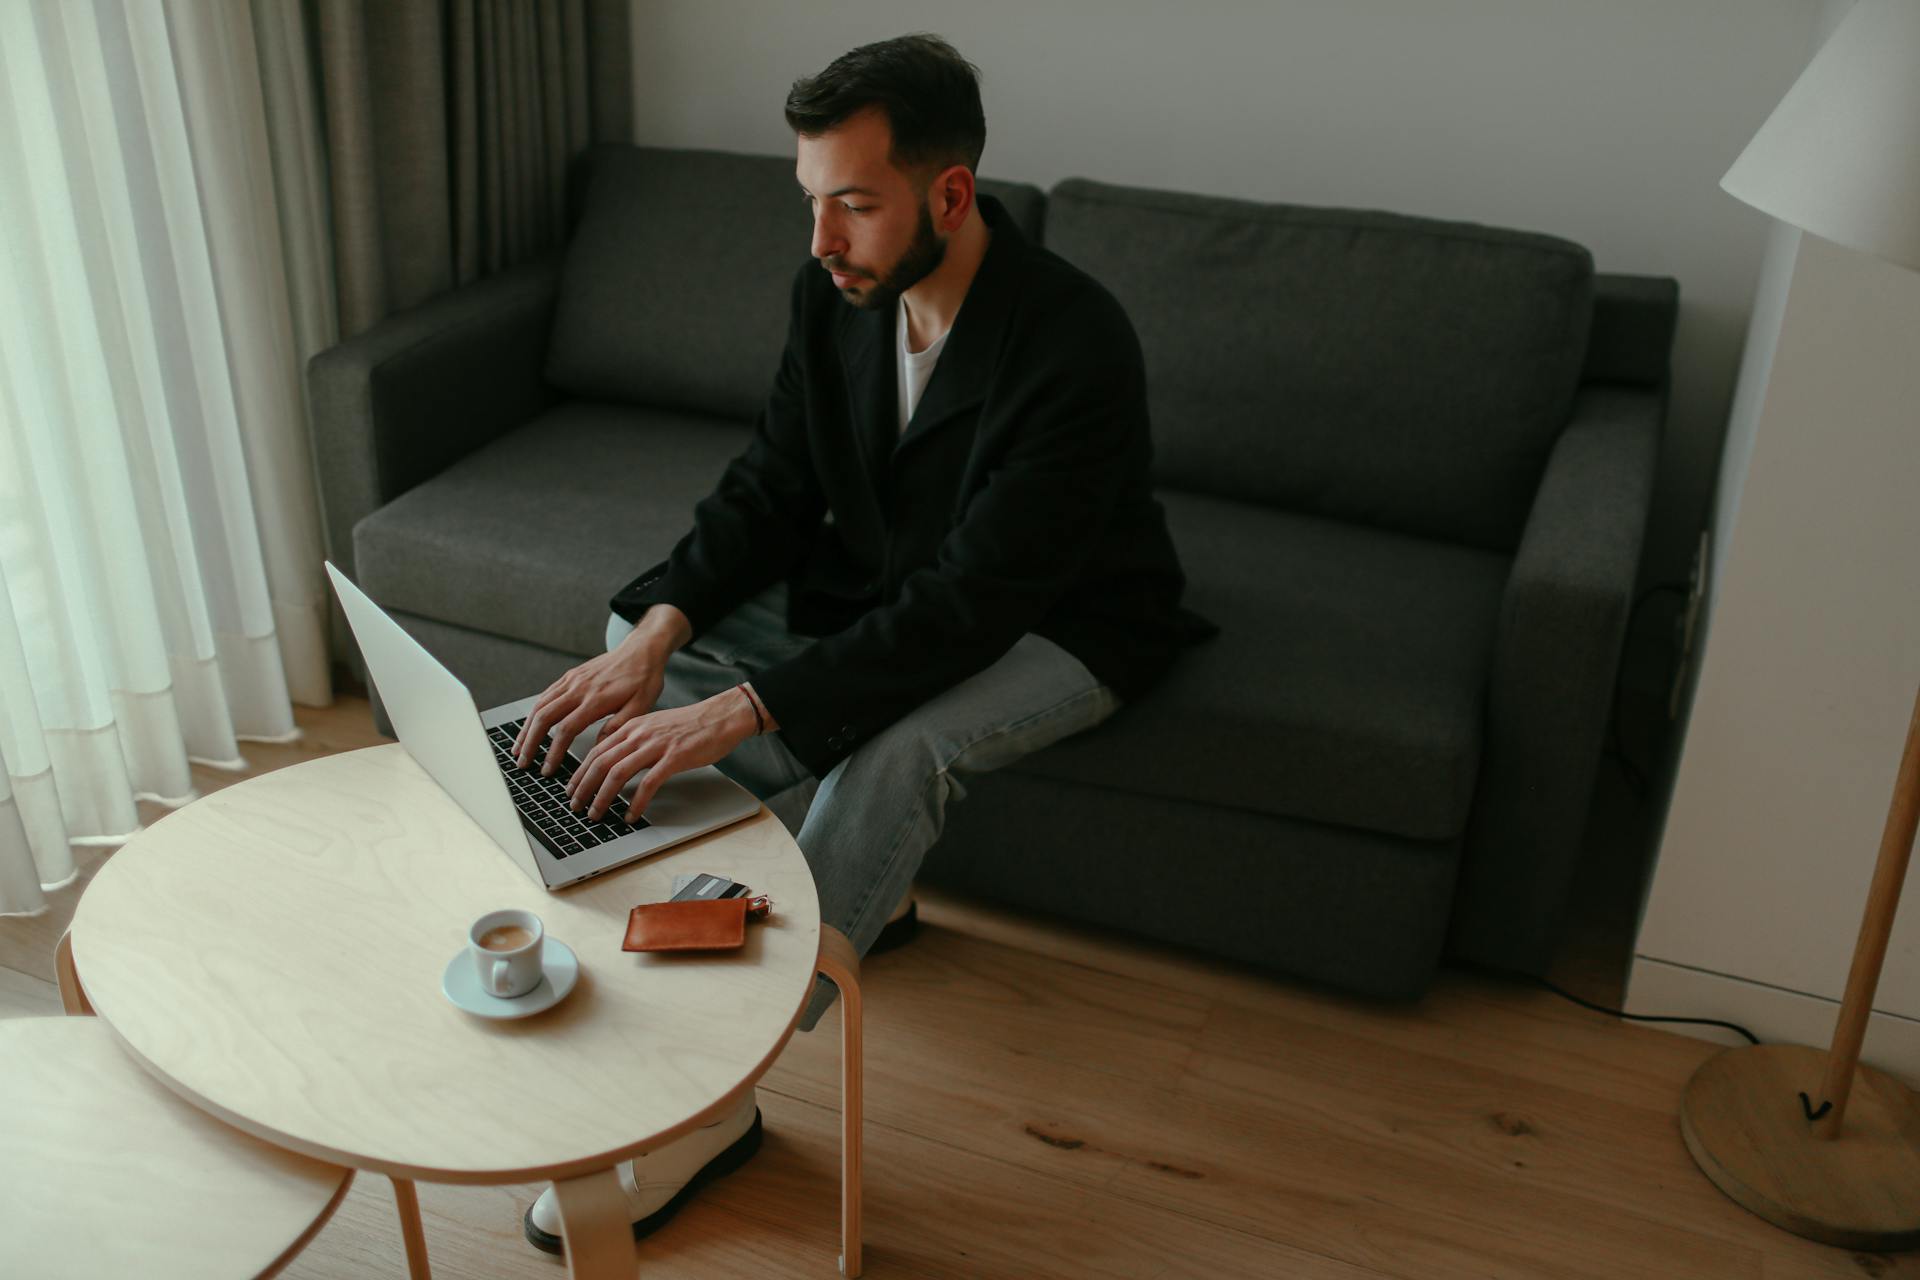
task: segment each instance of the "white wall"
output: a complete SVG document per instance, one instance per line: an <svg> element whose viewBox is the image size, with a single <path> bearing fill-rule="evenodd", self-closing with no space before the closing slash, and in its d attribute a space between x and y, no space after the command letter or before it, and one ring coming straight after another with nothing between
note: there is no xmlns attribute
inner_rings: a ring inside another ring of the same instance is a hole
<svg viewBox="0 0 1920 1280"><path fill-rule="evenodd" d="M1712 554L1708 568L1709 598L1715 597L1724 570L1725 548L1744 488L1762 407L1783 318L1788 289L1801 238L1798 228L1771 219L1749 318L1748 329L1732 399L1710 515ZM1824 0L1807 53L1825 43L1855 0Z"/></svg>
<svg viewBox="0 0 1920 1280"><path fill-rule="evenodd" d="M1716 606L1639 937L1627 1008L1733 1018L1764 1038L1826 1044L1845 983L1920 676L1920 502L1920 275L1804 234L1797 242L1775 342L1756 341L1757 417L1745 442L1746 469L1725 528ZM1877 1065L1920 1079L1920 914L1910 880L1907 911L1896 920L1863 1056Z"/></svg>
<svg viewBox="0 0 1920 1280"><path fill-rule="evenodd" d="M1675 401L1649 548L1649 579L1684 579L1707 507L1768 221L1718 190L1717 180L1812 53L1822 0L1240 0L979 0L963 5L915 0L840 0L830 6L763 0L635 0L633 24L638 142L772 153L791 152L780 109L789 83L857 44L918 29L941 32L982 69L989 135L983 171L1048 186L1067 176L1284 201L1362 206L1552 232L1590 246L1602 270L1675 275L1683 286Z"/></svg>

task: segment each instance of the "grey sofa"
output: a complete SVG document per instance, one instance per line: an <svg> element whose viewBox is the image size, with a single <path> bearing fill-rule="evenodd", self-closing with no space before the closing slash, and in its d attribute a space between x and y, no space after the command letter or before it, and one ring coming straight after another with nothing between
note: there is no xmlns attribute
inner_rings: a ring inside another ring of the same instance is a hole
<svg viewBox="0 0 1920 1280"><path fill-rule="evenodd" d="M1543 973L1562 926L1609 709L1662 429L1678 287L1669 279L1595 274L1586 250L1553 237L1396 215L1243 202L1069 181L1052 190L982 182L1041 241L1104 282L1130 311L1146 351L1160 493L1190 581L1189 605L1223 627L1152 693L1102 727L971 784L921 873L924 881L1376 996L1416 998L1445 954ZM309 384L331 554L487 704L531 692L601 646L609 595L677 541L727 460L743 447L779 357L788 280L806 252L808 225L787 158L614 147L595 152L565 253L447 294L315 357Z"/></svg>

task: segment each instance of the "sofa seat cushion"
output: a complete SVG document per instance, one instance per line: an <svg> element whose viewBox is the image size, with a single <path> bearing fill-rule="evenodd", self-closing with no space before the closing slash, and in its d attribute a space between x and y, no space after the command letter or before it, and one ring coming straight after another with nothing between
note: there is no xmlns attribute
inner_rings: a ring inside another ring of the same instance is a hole
<svg viewBox="0 0 1920 1280"><path fill-rule="evenodd" d="M727 463L745 449L751 430L741 423L689 414L571 400L467 456L361 521L355 528L355 553L361 586L386 608L583 656L603 651L608 597L636 575L664 557L692 525L693 506L710 493Z"/></svg>
<svg viewBox="0 0 1920 1280"><path fill-rule="evenodd" d="M1448 840L1464 830L1481 750L1484 690L1509 557L1218 498L1164 491L1161 495L1189 582L1189 605L1221 625L1221 634L1184 653L1164 682L1097 730L1063 741L1012 766L1023 773L1135 794L1198 802L1424 840Z"/></svg>

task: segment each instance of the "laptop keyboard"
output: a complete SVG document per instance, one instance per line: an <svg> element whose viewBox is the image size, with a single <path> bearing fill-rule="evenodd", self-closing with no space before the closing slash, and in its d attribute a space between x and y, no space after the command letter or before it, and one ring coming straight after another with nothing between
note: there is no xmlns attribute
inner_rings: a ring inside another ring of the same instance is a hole
<svg viewBox="0 0 1920 1280"><path fill-rule="evenodd" d="M552 776L543 777L539 772L549 745L545 740L536 749L532 770L521 770L511 751L524 720L518 720L491 728L487 733L516 807L520 810L526 825L556 857L564 858L626 836L649 825L644 816L631 824L618 817L622 805L617 802L596 822L568 808L567 784L577 770L578 762L569 755Z"/></svg>

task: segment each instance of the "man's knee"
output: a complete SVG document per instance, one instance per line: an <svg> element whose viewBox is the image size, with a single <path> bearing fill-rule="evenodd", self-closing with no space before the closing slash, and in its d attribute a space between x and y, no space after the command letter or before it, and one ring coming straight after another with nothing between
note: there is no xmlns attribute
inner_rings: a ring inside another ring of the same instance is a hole
<svg viewBox="0 0 1920 1280"><path fill-rule="evenodd" d="M886 774L896 779L930 779L946 770L961 749L944 726L933 718L916 711L891 724L849 756L844 763L848 771L867 775Z"/></svg>
<svg viewBox="0 0 1920 1280"><path fill-rule="evenodd" d="M956 753L934 725L909 717L888 727L846 757L822 778L807 810L799 839L804 851L819 843L838 848L849 829L865 831L878 821L890 828L912 813L917 821L930 820L937 826L948 802L965 799L966 789L959 775L948 768Z"/></svg>
<svg viewBox="0 0 1920 1280"><path fill-rule="evenodd" d="M1082 671L1080 680L1067 680L1044 692L1046 696L982 707L979 701L946 696L931 700L878 733L844 761L841 768L858 779L856 790L880 785L897 792L932 795L934 781L940 781L946 798L964 798L963 777L999 769L1060 739L1096 726L1119 707L1117 696Z"/></svg>

